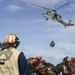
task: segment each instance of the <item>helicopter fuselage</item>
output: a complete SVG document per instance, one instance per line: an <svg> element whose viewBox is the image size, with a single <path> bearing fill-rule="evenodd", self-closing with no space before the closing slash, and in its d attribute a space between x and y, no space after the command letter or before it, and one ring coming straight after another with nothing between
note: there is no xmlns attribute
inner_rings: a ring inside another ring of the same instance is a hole
<svg viewBox="0 0 75 75"><path fill-rule="evenodd" d="M43 15L46 19L47 21L49 19L54 21L57 22L61 23L62 24L66 27L67 26L73 26L75 25L71 23L71 19L69 22L66 22L62 20L60 15L58 15L56 11L49 11L42 13Z"/></svg>
<svg viewBox="0 0 75 75"><path fill-rule="evenodd" d="M49 11L42 13L43 15L46 19L47 21L49 19L54 21L57 22L59 21L56 19L61 19L61 16L56 13L56 11L52 10L54 11Z"/></svg>

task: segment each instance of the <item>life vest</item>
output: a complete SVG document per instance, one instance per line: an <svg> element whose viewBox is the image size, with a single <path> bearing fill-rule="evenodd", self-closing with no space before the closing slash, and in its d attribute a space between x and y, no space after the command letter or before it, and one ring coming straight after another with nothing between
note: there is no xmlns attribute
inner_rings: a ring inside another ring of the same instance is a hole
<svg viewBox="0 0 75 75"><path fill-rule="evenodd" d="M21 52L17 50L14 48L9 48L11 49L7 49L0 51L0 75L21 75L19 74L18 63L18 57Z"/></svg>

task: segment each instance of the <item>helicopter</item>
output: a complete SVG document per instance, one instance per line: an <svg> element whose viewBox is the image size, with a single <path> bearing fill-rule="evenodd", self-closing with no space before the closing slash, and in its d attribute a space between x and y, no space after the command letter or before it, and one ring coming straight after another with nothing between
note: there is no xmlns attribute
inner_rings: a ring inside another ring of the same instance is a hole
<svg viewBox="0 0 75 75"><path fill-rule="evenodd" d="M42 14L46 19L46 20L50 19L48 20L54 20L52 21L58 22L65 26L66 29L66 26L74 26L74 25L70 19L69 18L68 22L65 22L57 12L57 10L66 5L70 3L64 3L66 4L62 5L56 9L54 10L52 10L48 8L38 5L34 4L33 5L40 7L47 10L47 11L42 13Z"/></svg>

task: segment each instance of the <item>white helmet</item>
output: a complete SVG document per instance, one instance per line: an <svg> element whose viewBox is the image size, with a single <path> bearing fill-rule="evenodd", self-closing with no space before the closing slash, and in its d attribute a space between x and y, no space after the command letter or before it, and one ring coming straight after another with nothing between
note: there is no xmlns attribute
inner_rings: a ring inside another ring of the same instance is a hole
<svg viewBox="0 0 75 75"><path fill-rule="evenodd" d="M18 37L14 34L10 34L6 36L4 40L4 44L9 43L10 45L15 47L16 48L17 48L20 42Z"/></svg>

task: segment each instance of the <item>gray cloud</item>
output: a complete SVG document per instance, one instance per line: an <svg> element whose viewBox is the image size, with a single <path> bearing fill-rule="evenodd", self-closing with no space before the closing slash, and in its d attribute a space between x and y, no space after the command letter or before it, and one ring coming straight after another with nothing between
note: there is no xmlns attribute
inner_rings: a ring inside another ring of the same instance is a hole
<svg viewBox="0 0 75 75"><path fill-rule="evenodd" d="M23 9L23 8L17 5L11 4L13 5L8 5L6 8L6 10L13 11L15 11Z"/></svg>
<svg viewBox="0 0 75 75"><path fill-rule="evenodd" d="M63 1L62 0L44 0L42 1L42 0L22 0L24 2L24 1L30 3L40 4L40 5L48 6L49 5L49 6L52 6L62 2L66 2L66 0L63 0ZM21 0L20 0L21 1Z"/></svg>

